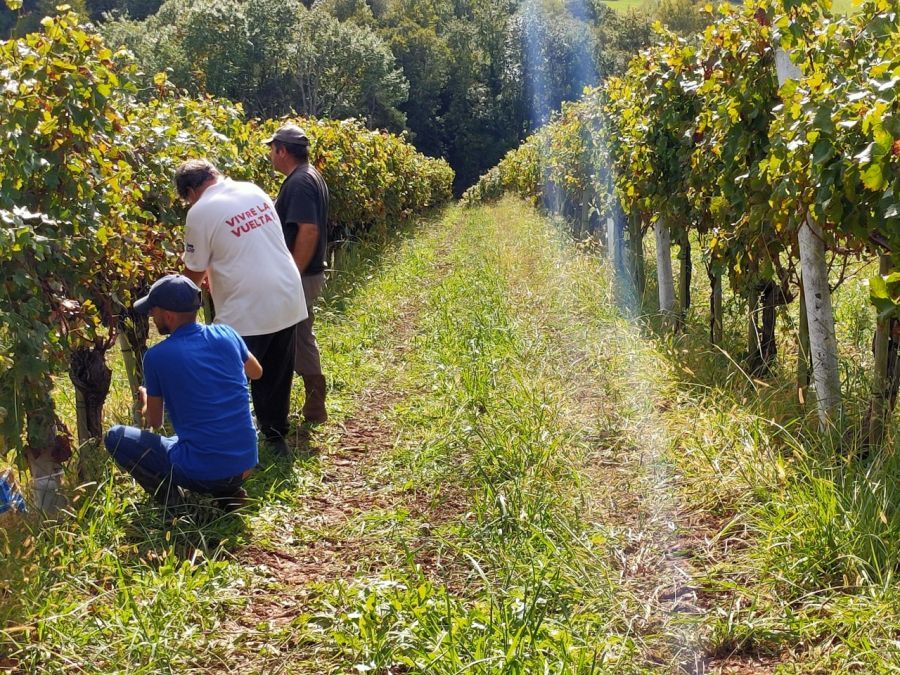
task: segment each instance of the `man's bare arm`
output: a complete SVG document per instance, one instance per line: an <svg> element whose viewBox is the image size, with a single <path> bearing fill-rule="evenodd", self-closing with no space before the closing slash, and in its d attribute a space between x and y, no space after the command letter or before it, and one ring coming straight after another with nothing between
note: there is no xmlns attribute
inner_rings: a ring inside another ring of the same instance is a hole
<svg viewBox="0 0 900 675"><path fill-rule="evenodd" d="M250 380L257 380L262 376L263 370L261 365L251 352L244 364L245 373Z"/></svg>
<svg viewBox="0 0 900 675"><path fill-rule="evenodd" d="M141 412L146 426L155 428L161 426L163 422L163 401L162 397L152 396L148 396L145 388L142 385L139 389L139 395L142 408Z"/></svg>
<svg viewBox="0 0 900 675"><path fill-rule="evenodd" d="M200 288L207 273L206 270L201 271L197 272L189 269L185 265L183 275L190 279L192 281Z"/></svg>
<svg viewBox="0 0 900 675"><path fill-rule="evenodd" d="M315 252L318 239L318 227L312 223L299 223L292 253L295 263L298 269L302 274L309 264Z"/></svg>

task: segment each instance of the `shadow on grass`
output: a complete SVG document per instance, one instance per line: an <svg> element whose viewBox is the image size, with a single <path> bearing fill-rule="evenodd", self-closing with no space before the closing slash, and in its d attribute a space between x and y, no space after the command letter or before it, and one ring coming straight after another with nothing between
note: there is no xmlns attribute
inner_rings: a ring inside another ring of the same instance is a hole
<svg viewBox="0 0 900 675"><path fill-rule="evenodd" d="M129 507L125 531L136 555L143 562L155 560L159 552L164 550L180 559L194 563L200 560L213 558L239 550L248 544L250 533L247 520L259 514L262 508L271 503L295 503L301 487L300 476L320 473L319 447L314 433L302 428L296 431L289 440L291 454L278 453L264 443L260 443L260 463L243 484L249 498L244 505L233 511L226 511L217 506L210 496L187 492L185 504L174 513L146 499Z"/></svg>
<svg viewBox="0 0 900 675"><path fill-rule="evenodd" d="M247 544L247 519L257 515L264 506L273 503L295 503L302 489L300 476L321 473L320 450L315 431L306 427L299 427L289 437L290 454L279 453L264 443L260 443L259 464L243 484L249 498L244 506L228 513L215 505L210 497L189 493L189 501L184 512L177 518L163 521L164 530L170 530L179 557L191 560L198 550L208 555L219 549L238 549ZM165 510L148 503L147 508L154 508L165 517Z"/></svg>

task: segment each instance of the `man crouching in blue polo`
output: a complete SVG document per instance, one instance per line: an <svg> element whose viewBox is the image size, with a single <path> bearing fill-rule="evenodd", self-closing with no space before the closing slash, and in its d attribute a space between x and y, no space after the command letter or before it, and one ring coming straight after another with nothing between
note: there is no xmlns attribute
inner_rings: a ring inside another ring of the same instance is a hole
<svg viewBox="0 0 900 675"><path fill-rule="evenodd" d="M150 314L160 334L169 336L147 351L143 359L144 385L139 391L145 427L162 426L164 405L176 435L167 437L134 427L118 425L111 428L104 438L105 446L119 466L130 474L158 502L170 508L183 504L181 489L211 495L219 506L227 510L240 507L248 497L242 486L245 478L258 461L256 432L251 415L248 379L259 379L263 370L238 334L228 325L202 325L195 321L201 303L200 289L183 275L168 275L155 282L147 295L134 304L135 311Z"/></svg>

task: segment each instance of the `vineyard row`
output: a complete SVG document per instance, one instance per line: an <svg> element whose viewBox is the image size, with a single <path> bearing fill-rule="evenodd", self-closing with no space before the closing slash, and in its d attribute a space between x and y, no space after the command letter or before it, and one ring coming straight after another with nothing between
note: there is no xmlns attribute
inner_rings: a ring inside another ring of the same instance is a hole
<svg viewBox="0 0 900 675"><path fill-rule="evenodd" d="M71 12L43 20L41 32L0 43L0 67L4 84L0 99L0 263L0 454L15 448L25 450L33 468L64 461L71 453L70 437L57 417L52 397L53 375L68 371L76 390L80 442L101 435L101 410L111 382L105 354L119 340L133 379L139 378L140 354L146 342L146 324L127 312L132 303L159 275L180 269L182 206L175 197L173 182L175 168L188 157L209 157L227 177L256 182L273 195L278 187L263 142L284 120L249 120L238 105L214 98L191 99L178 93L161 73L149 81L140 74L127 51L113 52ZM392 227L407 217L450 198L453 172L445 161L423 157L401 137L367 129L357 121L299 120L311 139L311 159L331 186L331 235L333 240L349 240L371 229Z"/></svg>
<svg viewBox="0 0 900 675"><path fill-rule="evenodd" d="M831 16L825 2L798 3L791 0L752 0L739 7L706 8L712 19L705 32L687 40L658 27L658 42L632 59L627 72L586 93L581 101L566 105L554 120L513 151L466 193L463 200L473 203L513 192L568 217L578 234L602 232L615 261L640 295L644 285L643 236L652 229L656 240L659 307L676 331L689 303L691 239L698 240L711 284L710 340L722 341L722 279L726 276L749 306L748 368L756 377L768 375L776 354L776 308L800 298L799 391L814 383L821 428L836 426L843 414L831 296L836 275L830 272L849 258L878 261L879 273L870 280L871 299L878 314L871 402L864 424L864 446L880 445L897 395L900 330L900 48L900 16L892 0L869 0L853 16ZM671 246L680 246L680 291L676 295Z"/></svg>

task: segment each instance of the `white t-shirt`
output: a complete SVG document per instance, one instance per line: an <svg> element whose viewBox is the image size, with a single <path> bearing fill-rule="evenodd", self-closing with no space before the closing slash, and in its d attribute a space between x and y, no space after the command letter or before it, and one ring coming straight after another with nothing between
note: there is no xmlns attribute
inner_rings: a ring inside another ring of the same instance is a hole
<svg viewBox="0 0 900 675"><path fill-rule="evenodd" d="M277 332L306 319L308 315L299 272L285 242L280 222L271 199L255 184L225 179L208 187L189 211L186 217L184 263L190 271L208 270L210 289L216 312L215 322L230 325L240 336L252 336Z"/></svg>

